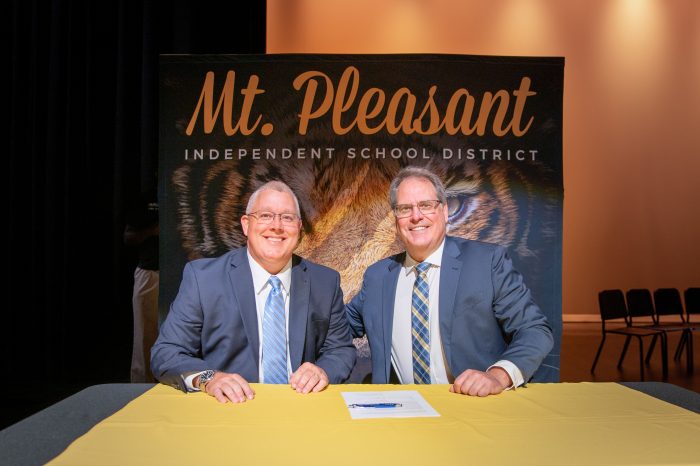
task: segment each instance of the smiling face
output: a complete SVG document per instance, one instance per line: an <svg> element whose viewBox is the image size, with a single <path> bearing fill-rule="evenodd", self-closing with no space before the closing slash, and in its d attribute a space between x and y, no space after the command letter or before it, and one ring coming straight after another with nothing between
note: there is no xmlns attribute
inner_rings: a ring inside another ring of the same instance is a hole
<svg viewBox="0 0 700 466"><path fill-rule="evenodd" d="M421 262L438 248L446 235L446 228L448 217L447 209L443 204L439 204L433 214L423 214L415 205L410 216L396 219L396 225L398 234L408 253L415 260ZM417 204L422 201L433 200L437 199L437 193L431 182L425 178L409 177L400 184L396 192L396 204Z"/></svg>
<svg viewBox="0 0 700 466"><path fill-rule="evenodd" d="M270 274L276 274L286 265L298 243L302 221L299 220L292 224L283 224L280 217L276 215L271 223L264 224L252 215L245 215L240 219L244 234L247 236L247 246L252 257ZM292 196L289 193L268 189L259 192L254 204L251 209L251 213L264 212L269 212L277 214L287 213L296 214L296 205Z"/></svg>

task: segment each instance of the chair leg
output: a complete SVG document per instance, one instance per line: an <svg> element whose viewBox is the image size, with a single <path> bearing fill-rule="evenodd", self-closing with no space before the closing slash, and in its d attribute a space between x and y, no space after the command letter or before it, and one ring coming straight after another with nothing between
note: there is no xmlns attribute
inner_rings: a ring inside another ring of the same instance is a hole
<svg viewBox="0 0 700 466"><path fill-rule="evenodd" d="M638 337L639 343L639 347L640 367L640 371L641 381L644 381L644 356L643 341L641 337Z"/></svg>
<svg viewBox="0 0 700 466"><path fill-rule="evenodd" d="M600 344L598 349L592 366L590 371L592 375L593 374L604 344L606 337L604 333Z"/></svg>
<svg viewBox="0 0 700 466"><path fill-rule="evenodd" d="M619 369L621 369L623 361L627 351L631 338L631 336L627 336L624 344L623 348L617 367Z"/></svg>
<svg viewBox="0 0 700 466"><path fill-rule="evenodd" d="M686 339L687 347L686 345L687 357L687 370L688 374L692 374L694 372L693 349L693 345L692 330L688 329L684 332L687 335Z"/></svg>
<svg viewBox="0 0 700 466"><path fill-rule="evenodd" d="M649 365L652 353L653 353L657 339L657 335L654 335L651 342L648 350L647 353L645 361L646 364Z"/></svg>
<svg viewBox="0 0 700 466"><path fill-rule="evenodd" d="M662 377L665 382L668 378L668 353L667 336L665 332L660 335L661 342L662 364Z"/></svg>
<svg viewBox="0 0 700 466"><path fill-rule="evenodd" d="M683 332L680 339L675 352L674 355L674 361L676 361L680 360L682 353L683 350L686 344L687 335L686 332Z"/></svg>

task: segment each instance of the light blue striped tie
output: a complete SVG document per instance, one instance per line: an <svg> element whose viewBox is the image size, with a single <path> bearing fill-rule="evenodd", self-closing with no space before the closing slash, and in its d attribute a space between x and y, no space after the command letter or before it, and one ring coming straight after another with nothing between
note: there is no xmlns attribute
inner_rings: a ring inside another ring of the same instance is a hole
<svg viewBox="0 0 700 466"><path fill-rule="evenodd" d="M284 297L280 279L275 276L271 276L269 282L272 287L265 304L263 323L263 356L264 382L272 384L288 384L286 328Z"/></svg>
<svg viewBox="0 0 700 466"><path fill-rule="evenodd" d="M429 322L429 289L427 281L427 270L431 267L429 263L423 262L415 266L417 277L414 284L412 299L412 341L413 373L414 383L419 384L430 384L430 345Z"/></svg>

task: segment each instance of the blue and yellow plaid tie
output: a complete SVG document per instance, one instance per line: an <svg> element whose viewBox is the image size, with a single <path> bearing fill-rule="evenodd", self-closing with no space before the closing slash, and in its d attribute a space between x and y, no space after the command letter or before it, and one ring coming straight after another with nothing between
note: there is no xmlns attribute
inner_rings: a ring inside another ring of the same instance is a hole
<svg viewBox="0 0 700 466"><path fill-rule="evenodd" d="M284 299L280 278L271 275L269 282L272 287L265 304L263 320L263 353L262 357L264 373L264 382L271 384L288 384L286 337L286 325Z"/></svg>
<svg viewBox="0 0 700 466"><path fill-rule="evenodd" d="M422 262L415 267L417 275L414 285L412 299L412 339L413 373L414 383L419 384L430 384L430 344L429 321L429 289L427 281L427 270L431 267L429 263Z"/></svg>

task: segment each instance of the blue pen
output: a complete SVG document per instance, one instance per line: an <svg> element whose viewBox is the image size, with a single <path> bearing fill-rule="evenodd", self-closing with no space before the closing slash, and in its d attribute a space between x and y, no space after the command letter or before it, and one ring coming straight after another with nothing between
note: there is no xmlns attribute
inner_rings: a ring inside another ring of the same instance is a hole
<svg viewBox="0 0 700 466"><path fill-rule="evenodd" d="M365 404L351 404L347 406L350 408L391 408L400 407L403 405L400 403L369 403Z"/></svg>

